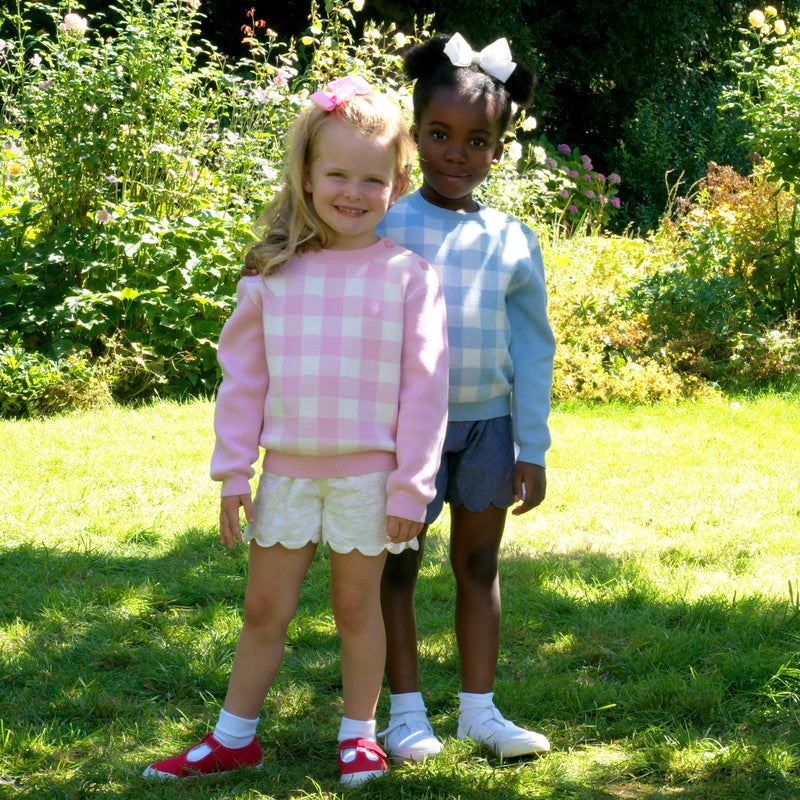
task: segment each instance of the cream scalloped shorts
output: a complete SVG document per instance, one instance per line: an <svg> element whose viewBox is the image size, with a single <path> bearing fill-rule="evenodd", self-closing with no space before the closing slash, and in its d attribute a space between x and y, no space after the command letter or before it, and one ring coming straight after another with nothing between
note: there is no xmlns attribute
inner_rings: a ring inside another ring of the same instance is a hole
<svg viewBox="0 0 800 800"><path fill-rule="evenodd" d="M297 549L311 542L326 544L337 553L346 553L356 549L365 556L378 556L384 549L395 554L408 548L419 549L416 537L409 542L394 543L387 537L386 494L386 481L390 472L384 471L364 475L339 478L295 478L264 472L260 479L254 500L255 522L247 525L244 535L246 541L255 540L259 546L268 547L278 543L290 549Z"/></svg>

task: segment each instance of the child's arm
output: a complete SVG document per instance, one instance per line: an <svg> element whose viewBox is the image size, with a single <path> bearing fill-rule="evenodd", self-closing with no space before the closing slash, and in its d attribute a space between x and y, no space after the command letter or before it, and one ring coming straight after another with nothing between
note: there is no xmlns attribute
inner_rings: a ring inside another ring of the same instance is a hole
<svg viewBox="0 0 800 800"><path fill-rule="evenodd" d="M218 358L223 374L223 380L218 392L215 410L215 425L216 440L211 462L211 478L221 482L220 536L223 544L232 547L235 542L241 541L239 526L239 508L244 507L248 520L252 515L249 480L254 474L253 464L259 455L259 439L263 423L264 407L269 381L263 332L263 311L247 288L247 281L240 281L237 291L237 307L223 329L218 346Z"/></svg>
<svg viewBox="0 0 800 800"><path fill-rule="evenodd" d="M547 301L543 261L537 238L531 230L529 237L530 256L527 265L527 273L506 299L511 333L510 351L514 368L514 384L512 396L512 416L516 441L520 448L518 468L515 472L514 490L521 500L523 486L525 492L524 501L513 513L522 514L542 502L547 485L544 476L545 454L550 444L548 420L555 348L555 341L547 315Z"/></svg>
<svg viewBox="0 0 800 800"><path fill-rule="evenodd" d="M435 494L434 484L440 461L447 417L448 395L448 376L447 339L444 301L441 288L432 269L427 266L405 300L403 340L396 440L397 467L387 479L387 515L407 521L423 522L427 505Z"/></svg>

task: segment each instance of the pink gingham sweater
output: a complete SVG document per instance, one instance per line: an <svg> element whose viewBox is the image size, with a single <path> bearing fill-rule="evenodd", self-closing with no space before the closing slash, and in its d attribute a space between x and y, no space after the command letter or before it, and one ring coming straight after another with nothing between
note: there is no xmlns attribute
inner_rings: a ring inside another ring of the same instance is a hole
<svg viewBox="0 0 800 800"><path fill-rule="evenodd" d="M433 498L447 416L448 370L444 301L435 272L417 256L384 238L374 245L354 251L327 250L294 256L285 267L266 277L244 277L237 286L238 306L222 330L217 353L223 376L215 411L216 442L211 463L211 478L222 482L222 496L248 494L260 445L265 450L264 469L282 475L305 478L351 476L387 470L387 514L423 522L427 503Z"/></svg>

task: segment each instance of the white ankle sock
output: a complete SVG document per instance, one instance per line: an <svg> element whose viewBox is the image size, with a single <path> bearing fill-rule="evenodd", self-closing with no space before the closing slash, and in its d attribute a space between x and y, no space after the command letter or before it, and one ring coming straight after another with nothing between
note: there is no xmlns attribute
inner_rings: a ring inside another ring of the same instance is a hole
<svg viewBox="0 0 800 800"><path fill-rule="evenodd" d="M493 692L479 694L462 692L459 695L460 704L459 713L461 721L467 723L480 714L484 709L494 707L493 698Z"/></svg>
<svg viewBox="0 0 800 800"><path fill-rule="evenodd" d="M220 712L217 724L214 729L214 738L226 747L236 749L247 746L255 736L259 718L249 719L239 717L222 709Z"/></svg>
<svg viewBox="0 0 800 800"><path fill-rule="evenodd" d="M340 726L338 737L339 743L348 739L354 739L361 738L376 741L376 720L354 720L343 716ZM342 760L346 763L354 760L357 754L355 748L349 748L344 750L340 753ZM367 753L368 758L375 760L371 753Z"/></svg>
<svg viewBox="0 0 800 800"><path fill-rule="evenodd" d="M393 716L416 711L426 712L426 708L421 692L410 692L408 693L390 694L390 715Z"/></svg>
<svg viewBox="0 0 800 800"><path fill-rule="evenodd" d="M345 717L343 717L341 721L338 737L339 742L349 739L356 738L362 738L376 741L376 723L375 719L369 720L356 720Z"/></svg>

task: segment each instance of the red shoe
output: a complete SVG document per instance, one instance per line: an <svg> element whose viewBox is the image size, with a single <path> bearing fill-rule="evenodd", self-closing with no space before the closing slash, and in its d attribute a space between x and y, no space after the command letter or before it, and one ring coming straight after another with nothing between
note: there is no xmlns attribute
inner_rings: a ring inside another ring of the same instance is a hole
<svg viewBox="0 0 800 800"><path fill-rule="evenodd" d="M383 776L388 770L386 754L375 741L362 738L344 740L339 745L339 765L341 776L341 783L353 786L358 786L369 780ZM347 753L347 760L342 756Z"/></svg>
<svg viewBox="0 0 800 800"><path fill-rule="evenodd" d="M262 750L256 738L243 748L232 749L221 745L210 732L199 744L194 746L181 755L149 765L143 773L146 778L182 778L214 775L244 767L261 768ZM193 761L188 760L188 755L197 748L205 745L210 751L200 759Z"/></svg>

